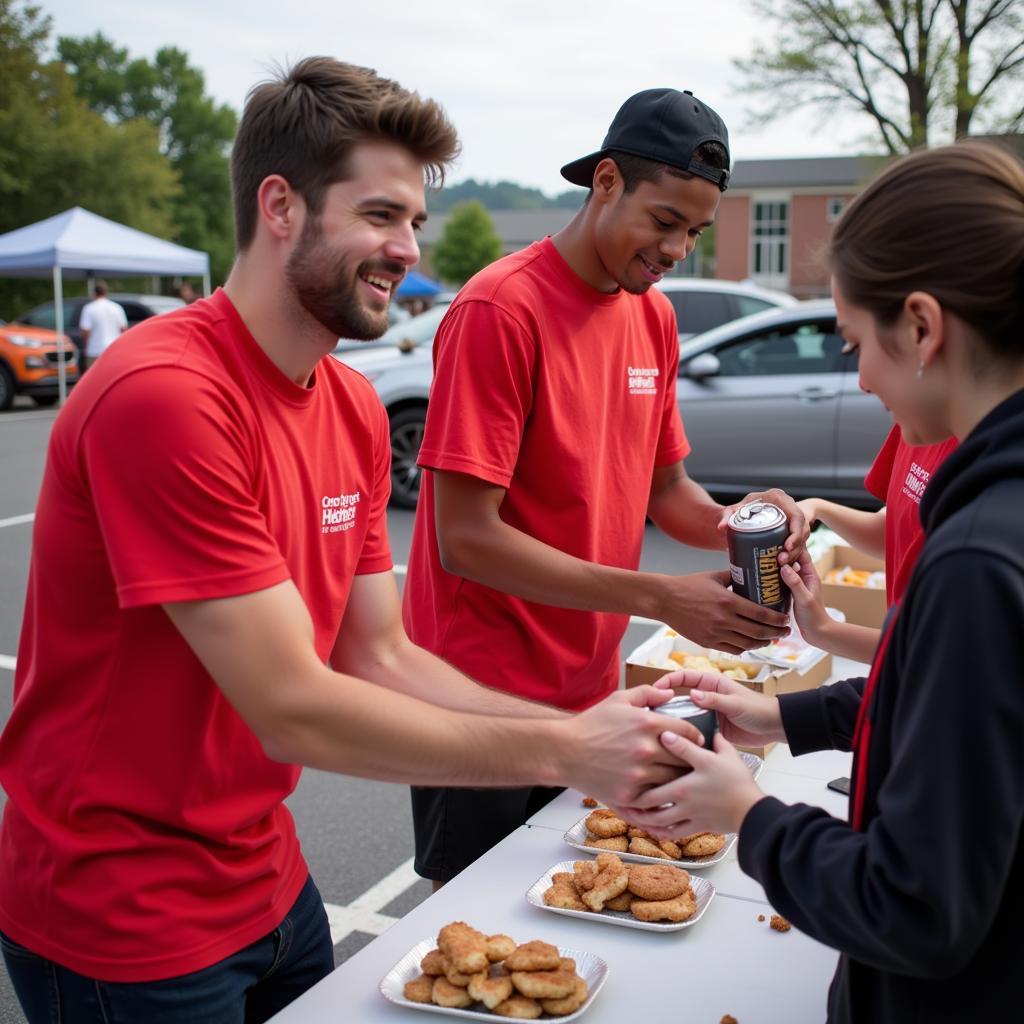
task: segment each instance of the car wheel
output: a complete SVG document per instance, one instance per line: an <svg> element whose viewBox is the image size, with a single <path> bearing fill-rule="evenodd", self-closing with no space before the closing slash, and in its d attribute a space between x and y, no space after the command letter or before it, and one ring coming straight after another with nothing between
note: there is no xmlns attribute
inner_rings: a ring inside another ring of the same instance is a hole
<svg viewBox="0 0 1024 1024"><path fill-rule="evenodd" d="M53 407L59 401L59 395L38 395L33 397L33 401L38 407L45 408Z"/></svg>
<svg viewBox="0 0 1024 1024"><path fill-rule="evenodd" d="M418 455L424 432L426 413L425 405L400 410L390 417L391 467L391 501L397 508L416 509L420 490L421 472L417 464Z"/></svg>
<svg viewBox="0 0 1024 1024"><path fill-rule="evenodd" d="M10 372L5 365L0 365L0 412L9 409L13 403L15 392L14 380Z"/></svg>

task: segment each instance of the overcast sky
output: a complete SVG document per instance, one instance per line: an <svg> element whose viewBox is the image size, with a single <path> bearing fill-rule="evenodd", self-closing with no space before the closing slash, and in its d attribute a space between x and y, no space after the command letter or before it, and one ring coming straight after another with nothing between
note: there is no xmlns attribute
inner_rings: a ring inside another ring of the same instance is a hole
<svg viewBox="0 0 1024 1024"><path fill-rule="evenodd" d="M557 173L562 163L597 149L619 104L634 91L661 85L690 90L720 112L730 129L733 160L775 156L841 155L872 150L868 124L854 119L821 121L820 115L795 115L765 128L750 127L746 114L751 98L737 94L733 58L747 56L764 25L755 18L748 0L729 0L628 3L624 0L564 3L553 0L392 0L388 3L343 0L91 0L37 0L53 19L54 35L88 36L99 30L136 56L151 57L161 45L177 45L204 72L209 94L241 111L248 87L267 75L267 67L320 53L371 67L443 103L461 133L464 152L449 181L506 179L554 193L569 187Z"/></svg>

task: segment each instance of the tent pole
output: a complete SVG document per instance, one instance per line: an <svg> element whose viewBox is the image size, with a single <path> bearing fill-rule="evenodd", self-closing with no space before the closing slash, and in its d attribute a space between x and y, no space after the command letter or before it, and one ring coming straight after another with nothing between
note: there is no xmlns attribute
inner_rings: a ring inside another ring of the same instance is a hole
<svg viewBox="0 0 1024 1024"><path fill-rule="evenodd" d="M56 265L53 268L53 274L55 309L55 328L59 337L58 381L59 385L59 403L62 407L66 400L67 394L65 361L66 353L62 343L64 331L62 272L60 267Z"/></svg>
<svg viewBox="0 0 1024 1024"><path fill-rule="evenodd" d="M211 290L210 275L208 271L203 276L203 290L204 297L209 297Z"/></svg>

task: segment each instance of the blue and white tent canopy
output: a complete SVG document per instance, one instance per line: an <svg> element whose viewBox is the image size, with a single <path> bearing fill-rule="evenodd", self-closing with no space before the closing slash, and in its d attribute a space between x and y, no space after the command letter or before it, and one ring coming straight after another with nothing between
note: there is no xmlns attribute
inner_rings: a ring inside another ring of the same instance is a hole
<svg viewBox="0 0 1024 1024"><path fill-rule="evenodd" d="M209 258L206 253L186 248L104 218L79 207L75 207L62 213L22 228L0 235L0 276L17 277L48 277L59 267L64 278L82 278L96 275L123 276L184 276L205 277L209 272Z"/></svg>

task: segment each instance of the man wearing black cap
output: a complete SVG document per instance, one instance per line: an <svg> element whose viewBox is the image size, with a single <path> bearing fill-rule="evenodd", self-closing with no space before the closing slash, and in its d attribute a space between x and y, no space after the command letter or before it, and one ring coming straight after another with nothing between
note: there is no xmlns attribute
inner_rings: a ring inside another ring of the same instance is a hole
<svg viewBox="0 0 1024 1024"><path fill-rule="evenodd" d="M731 594L728 570L679 577L638 571L646 515L681 543L724 549L723 508L686 474L683 461L690 450L675 400L679 337L671 304L653 285L689 254L714 217L729 178L728 134L721 117L688 92L654 88L634 95L619 110L600 150L564 166L563 177L591 190L582 209L562 231L491 265L465 285L439 328L434 348L435 374L419 463L425 471L404 596L404 620L413 640L488 686L573 712L594 704L618 686L618 645L633 613L663 621L700 644L734 652L763 645L785 633L787 619ZM529 817L555 793L539 788L497 791L415 788L413 800L419 874L444 882ZM803 544L805 521L788 496L769 493L791 516L790 551Z"/></svg>

